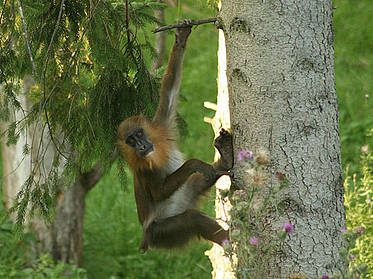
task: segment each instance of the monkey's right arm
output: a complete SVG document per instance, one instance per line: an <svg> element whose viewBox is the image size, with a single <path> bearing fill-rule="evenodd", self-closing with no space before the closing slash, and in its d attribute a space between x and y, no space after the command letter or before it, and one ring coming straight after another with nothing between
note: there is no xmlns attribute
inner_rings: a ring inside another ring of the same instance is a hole
<svg viewBox="0 0 373 279"><path fill-rule="evenodd" d="M168 128L172 127L175 115L176 103L179 93L180 86L182 78L182 65L184 57L186 47L186 43L190 33L191 33L191 27L186 27L182 28L178 28L175 34L176 38L169 58L167 66L162 79L162 83L160 91L160 99L157 111L153 119L154 122L161 124Z"/></svg>
<svg viewBox="0 0 373 279"><path fill-rule="evenodd" d="M226 130L222 129L221 128L220 135L215 139L214 144L221 156L219 160L212 165L209 164L197 159L191 159L185 162L181 167L171 174L163 181L156 182L158 175L156 175L151 179L156 184L161 186L151 188L152 195L155 200L162 200L169 197L178 189L185 184L188 178L193 174L198 172L204 176L203 188L207 188L213 185L220 176L227 175L229 170L233 167L233 155L232 134Z"/></svg>
<svg viewBox="0 0 373 279"><path fill-rule="evenodd" d="M177 190L183 185L184 185L190 176L195 173L199 173L203 175L206 184L213 185L218 178L222 175L227 173L215 169L213 166L200 160L196 159L190 159L184 163L181 167L171 174L165 178L163 182L156 184L160 185L157 187L151 187L151 191L153 199L158 200L163 200L168 198ZM153 180L153 185L155 184L155 180Z"/></svg>

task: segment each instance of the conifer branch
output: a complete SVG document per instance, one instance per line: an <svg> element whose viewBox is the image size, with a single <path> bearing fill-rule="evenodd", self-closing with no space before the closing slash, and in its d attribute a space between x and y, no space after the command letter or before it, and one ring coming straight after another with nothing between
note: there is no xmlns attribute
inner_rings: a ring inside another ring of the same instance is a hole
<svg viewBox="0 0 373 279"><path fill-rule="evenodd" d="M55 37L60 24L61 19L65 0L62 0L61 3L58 17L57 22L50 41L45 58L45 62L43 72L43 88L44 88L43 92L44 98L44 106L43 104L46 120L46 121L51 139L57 151L63 158L67 159L67 157L63 154L55 140L49 120L48 112L47 107L46 88L45 84L46 80L45 76L49 58L49 54L51 50L54 40Z"/></svg>
<svg viewBox="0 0 373 279"><path fill-rule="evenodd" d="M196 20L192 20L189 22L188 23L184 22L176 24L174 24L157 28L153 30L152 29L152 33L162 32L163 31L172 29L177 28L182 28L189 27L193 26L207 23L216 22L217 20L217 18L207 18L209 19Z"/></svg>
<svg viewBox="0 0 373 279"><path fill-rule="evenodd" d="M61 3L58 17L56 25L54 30L48 47L47 52L45 56L45 63L43 71L43 75L45 75L47 64L49 59L49 55L54 39L61 21L62 13L65 0L62 0Z"/></svg>
<svg viewBox="0 0 373 279"><path fill-rule="evenodd" d="M130 37L129 22L129 0L127 0L125 1L126 17L126 27L127 37L127 41L130 42Z"/></svg>
<svg viewBox="0 0 373 279"><path fill-rule="evenodd" d="M27 48L30 58L32 66L34 76L37 77L38 77L37 71L36 68L31 50L31 49L28 38L26 25L25 23L23 11L22 4L20 0L17 0L18 2L20 12L21 20L24 31L24 35Z"/></svg>

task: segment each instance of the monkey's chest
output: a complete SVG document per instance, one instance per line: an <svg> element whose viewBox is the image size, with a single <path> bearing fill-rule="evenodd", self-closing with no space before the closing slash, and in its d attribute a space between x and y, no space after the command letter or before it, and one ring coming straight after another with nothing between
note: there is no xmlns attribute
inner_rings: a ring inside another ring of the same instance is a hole
<svg viewBox="0 0 373 279"><path fill-rule="evenodd" d="M194 207L194 199L193 194L187 186L188 180L184 185L180 186L179 189L174 192L169 198L162 201L156 203L155 208L156 206L156 214L155 219L160 218L165 218L177 215L182 213L189 208ZM184 161L182 153L175 149L169 158L168 164L166 167L166 176L171 174L183 165Z"/></svg>

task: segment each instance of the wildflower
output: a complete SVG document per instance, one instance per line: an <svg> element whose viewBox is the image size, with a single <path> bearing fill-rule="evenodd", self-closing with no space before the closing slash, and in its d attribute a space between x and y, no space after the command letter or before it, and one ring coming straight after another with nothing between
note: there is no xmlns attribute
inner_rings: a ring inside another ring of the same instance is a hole
<svg viewBox="0 0 373 279"><path fill-rule="evenodd" d="M276 178L280 181L282 181L286 178L284 174L280 172L276 172L275 174Z"/></svg>
<svg viewBox="0 0 373 279"><path fill-rule="evenodd" d="M359 236L365 233L366 231L365 227L361 226L358 226L354 228L353 231L353 232Z"/></svg>
<svg viewBox="0 0 373 279"><path fill-rule="evenodd" d="M282 227L284 231L285 230L287 233L291 233L293 232L293 228L292 224L288 222L289 223L284 223Z"/></svg>
<svg viewBox="0 0 373 279"><path fill-rule="evenodd" d="M264 169L260 168L258 169L249 169L245 171L248 175L248 177L247 177L249 182L254 184L257 185L262 185L266 183L268 179L268 175L266 171Z"/></svg>
<svg viewBox="0 0 373 279"><path fill-rule="evenodd" d="M328 275L324 275L323 274L322 279L329 279L329 276Z"/></svg>
<svg viewBox="0 0 373 279"><path fill-rule="evenodd" d="M367 204L370 204L371 202L370 198L369 200L368 198L366 201Z"/></svg>
<svg viewBox="0 0 373 279"><path fill-rule="evenodd" d="M231 242L227 239L224 239L222 242L222 246L229 245L230 243Z"/></svg>
<svg viewBox="0 0 373 279"><path fill-rule="evenodd" d="M346 228L340 228L340 230L342 233L346 233L347 232Z"/></svg>
<svg viewBox="0 0 373 279"><path fill-rule="evenodd" d="M349 258L351 262L355 260L356 256L355 258L355 255L349 255Z"/></svg>
<svg viewBox="0 0 373 279"><path fill-rule="evenodd" d="M365 145L361 147L361 152L364 154L368 154L369 152L369 146L367 145Z"/></svg>
<svg viewBox="0 0 373 279"><path fill-rule="evenodd" d="M239 151L237 155L237 160L238 162L245 161L245 162L253 159L253 152L250 150L241 150L243 151Z"/></svg>
<svg viewBox="0 0 373 279"><path fill-rule="evenodd" d="M250 244L254 246L258 244L259 240L257 237L250 237L250 241L249 239Z"/></svg>
<svg viewBox="0 0 373 279"><path fill-rule="evenodd" d="M269 164L270 160L270 156L268 151L261 149L257 152L257 153L255 157L257 163L261 165L265 165Z"/></svg>
<svg viewBox="0 0 373 279"><path fill-rule="evenodd" d="M368 96L370 95L366 94L363 96L367 99L370 97Z"/></svg>

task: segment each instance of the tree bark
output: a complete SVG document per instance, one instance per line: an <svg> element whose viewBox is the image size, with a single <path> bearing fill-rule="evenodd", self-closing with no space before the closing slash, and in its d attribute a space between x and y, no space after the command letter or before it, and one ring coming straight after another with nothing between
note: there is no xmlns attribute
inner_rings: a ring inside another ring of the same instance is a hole
<svg viewBox="0 0 373 279"><path fill-rule="evenodd" d="M294 274L303 274L310 278L317 278L325 274L332 274L341 262L338 251L342 246L340 229L345 227L345 217L343 199L343 185L340 152L337 103L334 73L334 61L332 19L332 4L330 0L313 1L303 0L298 1L256 0L223 0L220 14L221 26L225 34L227 53L227 69L232 130L234 137L235 155L238 151L249 149L255 152L263 148L270 153L270 164L266 167L269 177L266 187L270 189L280 182L278 177L285 176L289 183L287 187L279 192L276 197L277 208L269 208L259 221L262 232L267 235L276 235L281 229L283 223L291 222L294 227L294 232L288 235L285 242L278 244L268 251L260 234L255 262L247 262L250 245L247 237L239 239L235 249L238 259L237 274L239 278L286 278ZM244 164L235 164L233 189L246 189L245 168ZM250 211L263 201L263 196L254 196L253 205L249 206ZM248 276L248 270L265 277Z"/></svg>
<svg viewBox="0 0 373 279"><path fill-rule="evenodd" d="M83 174L79 174L77 179L71 183L68 187L63 186L63 177L59 186L57 201L54 218L51 223L47 223L42 217L36 216L31 218L28 216L26 222L31 225L29 229L35 234L38 241L35 248L38 254L49 253L57 260L82 265L83 227L85 208L85 198L87 193L98 181L103 175L100 170L100 166L98 163L90 172ZM14 205L13 201L21 190L23 185L33 171L36 179L39 183L33 187L41 187L52 167L53 161L57 153L46 128L44 130L40 119L26 129L21 135L17 143L9 146L6 145L6 138L3 138L1 144L2 151L3 173L4 202L6 207L10 208ZM31 106L30 102L27 98L27 94L33 82L28 76L24 80L24 92L20 95L19 100L26 113ZM23 119L24 114L19 112L13 112L10 118L10 122ZM29 154L23 155L23 149L26 143L31 146L31 150ZM40 146L39 154L43 154L41 162L36 153ZM14 214L10 217L15 221L17 216ZM62 163L58 174L62 174ZM35 164L40 164L40 167L35 168ZM5 129L6 124L2 123Z"/></svg>

